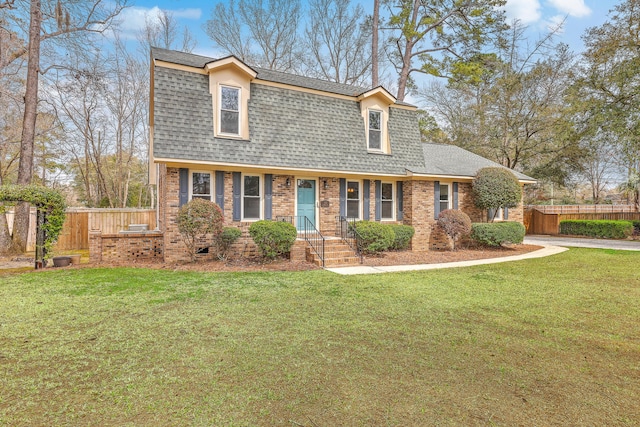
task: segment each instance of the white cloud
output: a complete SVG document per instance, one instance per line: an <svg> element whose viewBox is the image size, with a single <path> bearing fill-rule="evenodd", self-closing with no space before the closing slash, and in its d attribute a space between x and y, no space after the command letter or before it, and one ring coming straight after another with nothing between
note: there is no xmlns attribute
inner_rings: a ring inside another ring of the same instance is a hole
<svg viewBox="0 0 640 427"><path fill-rule="evenodd" d="M556 15L546 19L545 26L546 31L553 32L557 34L564 34L565 30L564 25L565 15Z"/></svg>
<svg viewBox="0 0 640 427"><path fill-rule="evenodd" d="M555 8L559 11L570 16L579 18L589 16L592 12L590 8L585 4L584 0L548 0L547 3L551 6Z"/></svg>
<svg viewBox="0 0 640 427"><path fill-rule="evenodd" d="M161 10L156 6L148 8L133 6L123 10L118 17L119 32L121 37L128 38L135 38L135 36L145 25L146 20L156 18ZM175 19L198 20L202 17L202 10L198 8L189 8L185 9L168 9Z"/></svg>
<svg viewBox="0 0 640 427"><path fill-rule="evenodd" d="M537 22L541 17L541 6L538 0L508 0L504 7L508 21L518 20L525 25Z"/></svg>

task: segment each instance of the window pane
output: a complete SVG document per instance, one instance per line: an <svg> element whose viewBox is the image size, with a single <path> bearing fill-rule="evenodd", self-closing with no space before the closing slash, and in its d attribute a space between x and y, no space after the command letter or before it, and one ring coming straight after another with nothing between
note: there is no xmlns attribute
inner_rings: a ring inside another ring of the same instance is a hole
<svg viewBox="0 0 640 427"><path fill-rule="evenodd" d="M260 193L259 189L259 185L260 181L259 176L244 176L244 196L252 196L259 197Z"/></svg>
<svg viewBox="0 0 640 427"><path fill-rule="evenodd" d="M211 195L211 175L208 173L192 173L192 196L199 195Z"/></svg>
<svg viewBox="0 0 640 427"><path fill-rule="evenodd" d="M359 199L359 182L348 182L347 185L347 199Z"/></svg>
<svg viewBox="0 0 640 427"><path fill-rule="evenodd" d="M381 113L376 111L370 111L369 114L369 129L372 130L380 130L381 128Z"/></svg>
<svg viewBox="0 0 640 427"><path fill-rule="evenodd" d="M381 132L378 130L370 130L369 133L369 148L372 149L380 149L381 147Z"/></svg>
<svg viewBox="0 0 640 427"><path fill-rule="evenodd" d="M392 219L393 217L393 202L391 201L383 201L382 204L382 218L385 219Z"/></svg>
<svg viewBox="0 0 640 427"><path fill-rule="evenodd" d="M244 215L243 215L245 219L256 219L260 218L260 199L253 197L245 197L244 200Z"/></svg>
<svg viewBox="0 0 640 427"><path fill-rule="evenodd" d="M382 200L392 200L393 198L393 185L390 183L382 183Z"/></svg>
<svg viewBox="0 0 640 427"><path fill-rule="evenodd" d="M222 87L221 90L221 109L226 110L238 111L239 101L239 89L234 88Z"/></svg>
<svg viewBox="0 0 640 427"><path fill-rule="evenodd" d="M239 112L226 111L222 110L221 113L221 133L238 134L239 132Z"/></svg>
<svg viewBox="0 0 640 427"><path fill-rule="evenodd" d="M440 200L443 201L448 201L449 199L448 194L449 196L449 186L447 185L442 185L441 183L440 188Z"/></svg>
<svg viewBox="0 0 640 427"><path fill-rule="evenodd" d="M359 218L359 200L348 200L347 203L347 217L350 218Z"/></svg>
<svg viewBox="0 0 640 427"><path fill-rule="evenodd" d="M448 202L440 202L440 211L442 212L444 210L449 209L449 207Z"/></svg>

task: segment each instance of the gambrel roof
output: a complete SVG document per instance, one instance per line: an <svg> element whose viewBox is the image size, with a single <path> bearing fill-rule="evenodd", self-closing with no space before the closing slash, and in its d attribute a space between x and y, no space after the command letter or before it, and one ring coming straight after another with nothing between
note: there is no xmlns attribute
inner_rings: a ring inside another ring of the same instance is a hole
<svg viewBox="0 0 640 427"><path fill-rule="evenodd" d="M209 76L202 71L207 64L218 59L152 47L153 71L153 158L159 161L198 161L214 164L253 166L278 169L340 172L361 174L406 176L407 174L464 176L472 177L484 162L494 163L454 146L421 143L415 107L397 101L391 96L384 97L389 103L388 131L390 146L390 154L369 152L367 148L365 123L358 96L377 90L332 82L254 67L249 67L258 74L250 83L250 98L248 102L249 140L214 137L214 115ZM533 180L521 174L516 174L520 180ZM179 65L174 67L163 63Z"/></svg>

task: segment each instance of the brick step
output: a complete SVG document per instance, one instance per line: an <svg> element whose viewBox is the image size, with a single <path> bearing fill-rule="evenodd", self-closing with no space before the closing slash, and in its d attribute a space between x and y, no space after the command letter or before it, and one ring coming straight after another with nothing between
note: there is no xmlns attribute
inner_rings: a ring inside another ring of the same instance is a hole
<svg viewBox="0 0 640 427"><path fill-rule="evenodd" d="M330 250L328 251L325 247L325 251L324 254L325 258L334 258L347 257L351 257L355 256L354 252L350 249L344 250Z"/></svg>
<svg viewBox="0 0 640 427"><path fill-rule="evenodd" d="M359 265L360 259L349 246L341 241L329 240L325 242L325 249L324 254L325 258L324 267L348 266ZM322 262L316 253L310 248L310 247L306 247L306 257L308 261L313 263L316 265L321 266Z"/></svg>
<svg viewBox="0 0 640 427"><path fill-rule="evenodd" d="M325 267L351 266L360 265L360 259L354 255L349 257L325 258ZM314 258L314 264L321 267L321 260L318 258Z"/></svg>

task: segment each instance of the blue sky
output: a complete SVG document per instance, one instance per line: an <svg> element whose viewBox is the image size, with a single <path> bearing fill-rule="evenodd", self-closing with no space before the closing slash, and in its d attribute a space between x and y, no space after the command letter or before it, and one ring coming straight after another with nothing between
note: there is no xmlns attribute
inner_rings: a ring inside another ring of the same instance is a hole
<svg viewBox="0 0 640 427"><path fill-rule="evenodd" d="M600 25L605 22L608 12L622 0L508 0L506 8L507 14L510 19L519 19L529 27L534 40L537 33L543 33L548 26L560 21L566 16L566 22L559 40L569 44L574 51L581 51L583 47L581 36L586 28ZM199 42L194 52L212 57L218 55L209 39L202 28L203 23L210 18L212 8L215 1L163 0L130 0L131 7L126 10L122 17L122 34L134 38L135 32L144 25L145 16L154 14L159 8L171 10L181 25L187 26ZM373 1L359 1L369 13L372 8Z"/></svg>

